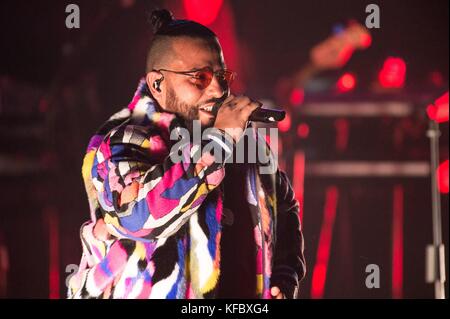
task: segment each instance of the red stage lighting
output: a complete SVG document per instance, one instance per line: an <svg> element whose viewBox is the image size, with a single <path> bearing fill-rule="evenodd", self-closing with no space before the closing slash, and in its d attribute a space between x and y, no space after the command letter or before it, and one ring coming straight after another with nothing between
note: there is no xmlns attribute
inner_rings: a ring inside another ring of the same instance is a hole
<svg viewBox="0 0 450 319"><path fill-rule="evenodd" d="M385 61L383 65L382 69L379 73L378 77L380 85L384 88L402 88L404 85L406 74L406 65L405 61L401 58L392 57L388 57Z"/></svg>
<svg viewBox="0 0 450 319"><path fill-rule="evenodd" d="M296 106L297 106L303 103L304 97L304 90L296 88L297 89L292 90L290 97L290 101L291 105Z"/></svg>
<svg viewBox="0 0 450 319"><path fill-rule="evenodd" d="M404 223L404 189L402 185L395 185L393 193L393 203L392 226L392 279L392 297L396 299L401 299L403 296L404 263L404 231L403 227Z"/></svg>
<svg viewBox="0 0 450 319"><path fill-rule="evenodd" d="M438 188L441 193L448 194L449 192L449 160L447 160L442 163L441 163L437 169L437 176Z"/></svg>
<svg viewBox="0 0 450 319"><path fill-rule="evenodd" d="M297 130L297 135L301 138L307 138L309 135L310 129L308 124L306 123L302 123L298 125Z"/></svg>
<svg viewBox="0 0 450 319"><path fill-rule="evenodd" d="M187 14L187 18L194 21L198 22L204 25L209 25L213 23L216 19L221 8L224 0L184 0L183 2L185 10Z"/></svg>
<svg viewBox="0 0 450 319"><path fill-rule="evenodd" d="M368 33L363 33L360 37L360 44L363 49L369 48L372 42L372 38L370 34Z"/></svg>
<svg viewBox="0 0 450 319"><path fill-rule="evenodd" d="M301 151L296 151L294 157L294 168L293 185L296 198L300 206L300 210L299 214L301 227L303 227L303 221L304 189L305 167L305 152Z"/></svg>
<svg viewBox="0 0 450 319"><path fill-rule="evenodd" d="M432 104L428 105L427 110L428 117L432 120L433 120L439 123L445 122L449 120L449 92L447 92L435 101L434 105Z"/></svg>
<svg viewBox="0 0 450 319"><path fill-rule="evenodd" d="M339 189L335 186L329 186L326 191L325 203L323 220L320 233L318 248L317 247L316 263L313 269L312 277L311 298L316 299L324 298L325 287L327 274L327 268L328 268L332 242L334 225L338 202L339 194Z"/></svg>
<svg viewBox="0 0 450 319"><path fill-rule="evenodd" d="M347 148L348 147L349 135L350 127L349 120L347 119L341 118L335 120L334 124L336 131L335 140L335 144L336 150L340 152L344 152Z"/></svg>
<svg viewBox="0 0 450 319"><path fill-rule="evenodd" d="M356 79L354 75L350 73L345 73L339 78L336 85L337 89L340 93L343 93L351 91L355 88L356 84Z"/></svg>
<svg viewBox="0 0 450 319"><path fill-rule="evenodd" d="M278 128L282 133L288 132L291 126L291 117L289 113L287 112L286 111L286 115L283 121L278 122Z"/></svg>

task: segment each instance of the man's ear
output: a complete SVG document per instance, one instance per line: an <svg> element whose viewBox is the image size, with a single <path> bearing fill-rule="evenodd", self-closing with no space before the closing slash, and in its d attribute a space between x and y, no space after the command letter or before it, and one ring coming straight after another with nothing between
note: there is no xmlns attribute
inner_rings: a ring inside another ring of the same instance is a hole
<svg viewBox="0 0 450 319"><path fill-rule="evenodd" d="M160 105L161 106L163 106L163 101L164 77L160 72L152 71L151 71L147 73L146 78L146 82L149 89L152 95L155 99Z"/></svg>

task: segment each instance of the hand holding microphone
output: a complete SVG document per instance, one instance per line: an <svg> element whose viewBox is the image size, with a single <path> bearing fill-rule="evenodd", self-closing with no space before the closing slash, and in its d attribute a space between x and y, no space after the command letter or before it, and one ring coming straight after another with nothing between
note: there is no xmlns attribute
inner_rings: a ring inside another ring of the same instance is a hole
<svg viewBox="0 0 450 319"><path fill-rule="evenodd" d="M252 100L246 96L238 96L230 95L228 98L224 100L222 104L218 109L214 127L224 130L231 135L236 143L237 143L242 136L248 121L254 121L270 123L283 120L285 115L284 111L261 108L262 103Z"/></svg>

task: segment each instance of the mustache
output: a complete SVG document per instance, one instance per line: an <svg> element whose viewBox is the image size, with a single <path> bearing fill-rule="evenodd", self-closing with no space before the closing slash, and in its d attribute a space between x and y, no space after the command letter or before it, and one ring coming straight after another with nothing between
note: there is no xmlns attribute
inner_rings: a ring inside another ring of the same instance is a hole
<svg viewBox="0 0 450 319"><path fill-rule="evenodd" d="M200 104L195 108L195 111L197 114L200 108L201 107L206 104L213 104L211 112L216 115L219 110L220 107L226 99L226 97L222 96L223 97L210 99L205 102Z"/></svg>
<svg viewBox="0 0 450 319"><path fill-rule="evenodd" d="M226 99L228 97L225 95L219 98L214 98L207 101L203 104L208 104L213 103L212 112L212 113L217 114L218 110Z"/></svg>
<svg viewBox="0 0 450 319"><path fill-rule="evenodd" d="M222 104L225 100L227 98L222 97L220 98L215 98L208 100L204 103L203 102L203 106L204 104L208 104L213 103L214 105L214 106Z"/></svg>

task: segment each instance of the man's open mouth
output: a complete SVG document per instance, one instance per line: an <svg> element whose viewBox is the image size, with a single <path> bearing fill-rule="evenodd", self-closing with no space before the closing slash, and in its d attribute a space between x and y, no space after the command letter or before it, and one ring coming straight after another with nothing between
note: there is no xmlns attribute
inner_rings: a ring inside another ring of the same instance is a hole
<svg viewBox="0 0 450 319"><path fill-rule="evenodd" d="M209 106L204 106L200 107L200 111L201 110L209 112L212 112L213 108L213 105Z"/></svg>
<svg viewBox="0 0 450 319"><path fill-rule="evenodd" d="M215 115L214 110L214 105L209 105L211 106L203 106L199 108L199 110L206 114L210 115L208 116L213 116Z"/></svg>

